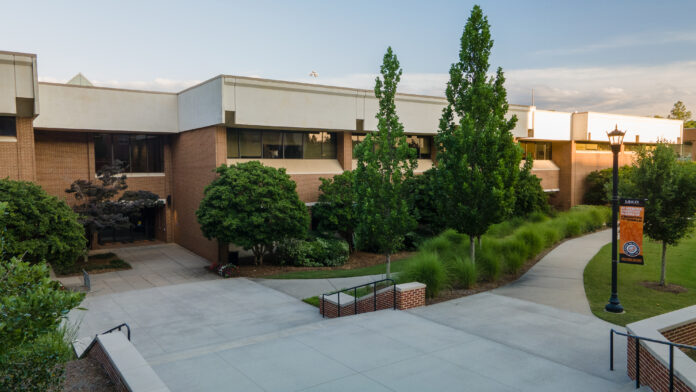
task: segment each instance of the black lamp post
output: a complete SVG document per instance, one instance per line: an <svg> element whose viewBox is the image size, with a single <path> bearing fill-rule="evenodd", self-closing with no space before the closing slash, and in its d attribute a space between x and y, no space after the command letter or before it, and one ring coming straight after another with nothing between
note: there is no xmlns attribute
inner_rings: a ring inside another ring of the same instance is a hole
<svg viewBox="0 0 696 392"><path fill-rule="evenodd" d="M614 313L622 313L624 310L618 299L617 288L617 274L618 266L617 243L618 232L617 228L618 208L618 155L620 151L625 132L618 130L618 124L613 131L607 133L610 142L613 155L613 177L612 200L612 290L609 302L605 307L606 311Z"/></svg>

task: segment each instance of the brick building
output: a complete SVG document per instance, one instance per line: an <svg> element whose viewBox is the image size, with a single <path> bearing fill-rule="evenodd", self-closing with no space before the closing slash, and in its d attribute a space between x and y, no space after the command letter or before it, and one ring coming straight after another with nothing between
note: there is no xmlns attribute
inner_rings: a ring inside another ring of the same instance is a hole
<svg viewBox="0 0 696 392"><path fill-rule="evenodd" d="M218 246L203 237L195 216L205 186L214 179L213 170L219 165L255 160L274 167L283 167L296 183L300 198L308 204L317 200L319 177L329 177L354 167L353 148L367 133L375 130L378 103L372 91L358 89L221 75L177 93L170 93L94 87L81 73L66 84L37 82L37 55L0 51L0 177L36 182L50 193L71 203L75 201L63 191L76 179L95 179L98 168L117 159L126 162L129 190L150 190L166 201L166 207L147 213L141 235L179 244L211 260L217 259ZM509 115L517 115L518 121L513 133L527 153L535 158L534 169L556 207L567 208L582 202L585 176L590 171L611 166L611 159L605 132L616 125L627 131L625 151L621 155L622 164L631 162L636 145L654 143L659 139L681 144L684 125L679 121L596 113L570 113L540 110L533 106L510 105ZM418 173L432 168L434 156L433 136L437 131L442 108L447 104L445 98L397 93L396 106L410 143L418 152ZM121 233L103 233L104 240L119 240Z"/></svg>

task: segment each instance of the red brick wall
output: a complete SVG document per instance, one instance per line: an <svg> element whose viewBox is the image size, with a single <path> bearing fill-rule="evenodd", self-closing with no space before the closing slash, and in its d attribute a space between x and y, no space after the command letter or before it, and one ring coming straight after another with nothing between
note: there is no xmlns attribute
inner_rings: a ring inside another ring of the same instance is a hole
<svg viewBox="0 0 696 392"><path fill-rule="evenodd" d="M128 392L129 390L122 379L119 372L115 368L113 364L102 348L101 344L97 340L94 344L87 355L90 358L100 363L102 367L109 377L114 384L116 390L122 392Z"/></svg>
<svg viewBox="0 0 696 392"><path fill-rule="evenodd" d="M76 203L73 195L64 193L73 181L80 179L95 180L95 169L93 136L89 133L36 130L34 134L36 157L36 182L50 194L65 200L70 204ZM128 190L145 190L155 193L161 198L165 198L170 193L171 165L170 147L165 143L165 176L131 177L127 179ZM165 241L171 241L171 219L167 219L170 212L166 206L161 212L156 225L157 229L156 238Z"/></svg>
<svg viewBox="0 0 696 392"><path fill-rule="evenodd" d="M16 120L16 135L17 141L0 142L0 178L9 178L15 180L35 181L36 172L35 167L35 157L34 140L33 119L18 117Z"/></svg>
<svg viewBox="0 0 696 392"><path fill-rule="evenodd" d="M687 324L662 332L662 335L670 341L674 343L696 346L696 322Z"/></svg>
<svg viewBox="0 0 696 392"><path fill-rule="evenodd" d="M214 169L221 164L226 162L226 136L224 127L209 127L185 132L172 136L171 152L172 166L172 176L173 238L175 242L211 261L216 261L218 256L218 247L216 242L206 239L201 232L195 213L203 197L204 188L215 179Z"/></svg>
<svg viewBox="0 0 696 392"><path fill-rule="evenodd" d="M320 193L319 188L321 184L320 178L331 178L336 174L290 174L291 179L297 184L297 192L300 199L304 202L316 202Z"/></svg>
<svg viewBox="0 0 696 392"><path fill-rule="evenodd" d="M640 357L640 384L649 386L655 392L669 392L669 369L660 362L641 344L639 355ZM629 377L634 381L636 377L635 358L636 340L629 338L627 348L627 369ZM686 384L679 379L675 371L674 380L674 391L681 392L694 392Z"/></svg>

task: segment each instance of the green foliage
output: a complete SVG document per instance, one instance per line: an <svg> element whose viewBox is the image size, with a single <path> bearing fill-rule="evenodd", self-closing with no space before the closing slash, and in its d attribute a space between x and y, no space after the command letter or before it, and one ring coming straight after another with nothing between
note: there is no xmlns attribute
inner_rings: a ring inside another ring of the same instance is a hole
<svg viewBox="0 0 696 392"><path fill-rule="evenodd" d="M352 252L355 248L354 239L354 234L357 223L357 219L355 208L354 175L352 171L346 171L343 173L335 176L331 179L321 178L320 193L317 204L312 207L312 216L318 220L318 230L324 232L336 232L342 236L348 243Z"/></svg>
<svg viewBox="0 0 696 392"><path fill-rule="evenodd" d="M436 178L436 169L432 168L419 175L415 175L405 181L406 192L408 196L409 207L417 221L419 226L419 230L430 235L438 233L444 229L441 218L437 211L437 204L438 194Z"/></svg>
<svg viewBox="0 0 696 392"><path fill-rule="evenodd" d="M274 243L289 238L304 238L309 224L309 215L306 207L297 195L296 185L285 172L285 169L277 169L264 166L256 160L231 166L222 165L215 170L218 176L212 183L205 188L204 197L196 213L203 234L209 239L216 239L222 243L233 243L253 252L257 264L262 263L264 255L272 250Z"/></svg>
<svg viewBox="0 0 696 392"><path fill-rule="evenodd" d="M431 298L437 296L442 289L446 287L448 279L447 272L444 266L439 259L438 254L427 252L422 252L417 254L400 274L398 279L402 282L418 282L426 284L426 297Z"/></svg>
<svg viewBox="0 0 696 392"><path fill-rule="evenodd" d="M552 218L540 213L531 214L525 219L517 217L492 226L483 237L476 264L468 258L470 243L465 235L449 229L437 236L429 239L420 246L418 256L413 259L419 261L422 254L429 264L433 256L446 269L446 286L457 288L470 288L478 281L497 281L503 273L515 275L526 262L565 238L581 234L604 227L610 216L610 211L607 207L585 206L578 206L566 212L559 213ZM428 269L419 267L418 271L428 271L435 270L428 264ZM413 277L407 274L400 280L405 281ZM406 271L417 268L407 266ZM421 277L421 279L434 279L429 277ZM420 273L426 276L426 272Z"/></svg>
<svg viewBox="0 0 696 392"><path fill-rule="evenodd" d="M0 179L0 200L7 201L5 214L0 214L0 229L5 228L2 250L6 255L20 257L29 262L36 263L47 261L58 271L71 266L79 256L84 253L86 244L83 227L78 223L78 217L65 202L47 194L44 190L37 185L30 182L16 181L5 179Z"/></svg>
<svg viewBox="0 0 696 392"><path fill-rule="evenodd" d="M349 248L348 243L344 240L336 238L324 238L320 237L311 240L307 240L290 238L280 242L275 251L278 260L283 264L317 267L322 266L335 266L342 265L348 260L349 254Z"/></svg>
<svg viewBox="0 0 696 392"><path fill-rule="evenodd" d="M696 172L692 163L679 163L674 152L668 145L659 143L653 151L640 151L633 170L630 175L630 183L624 191L634 197L645 199L644 231L646 235L652 239L663 243L662 268L660 279L660 284L665 285L666 251L668 245L674 246L687 235L694 225L694 216L696 212Z"/></svg>
<svg viewBox="0 0 696 392"><path fill-rule="evenodd" d="M405 235L416 227L416 221L410 210L404 181L413 176L413 169L416 164L416 150L409 147L403 128L396 113L394 98L402 72L396 55L388 48L380 68L382 77L376 79L375 94L379 102L377 132L368 134L363 142L358 145L355 152L358 161L355 173L356 203L358 214L357 238L361 241L374 243L379 251L386 255L388 276L390 267L390 255L402 248Z"/></svg>
<svg viewBox="0 0 696 392"><path fill-rule="evenodd" d="M516 116L506 120L508 106L502 69L498 68L495 78L488 76L490 54L493 43L490 33L490 26L480 7L475 5L463 31L458 62L452 65L446 91L448 105L443 111L435 143L438 147L437 162L437 171L439 195L438 210L446 225L473 238L483 235L491 225L499 222L511 215L515 206L515 184L518 179L522 151L514 141L511 132L517 120ZM471 258L474 259L474 248L470 247Z"/></svg>
<svg viewBox="0 0 696 392"><path fill-rule="evenodd" d="M609 205L611 200L612 184L612 168L605 168L607 169L597 170L592 172L587 175L585 182L586 190L583 199L583 203L587 205ZM623 166L619 168L619 174L620 194L623 194L622 187L625 187L626 182L630 179L631 166Z"/></svg>
<svg viewBox="0 0 696 392"><path fill-rule="evenodd" d="M525 216L534 213L550 213L550 208L548 198L541 185L541 180L531 172L533 165L532 157L528 157L523 167L519 172L517 181L515 185L515 200L513 216Z"/></svg>
<svg viewBox="0 0 696 392"><path fill-rule="evenodd" d="M478 277L476 266L468 259L457 257L447 266L448 270L448 273L452 287L456 288L467 289L471 288L476 284Z"/></svg>
<svg viewBox="0 0 696 392"><path fill-rule="evenodd" d="M677 101L674 105L670 111L670 115L667 117L671 119L676 119L684 121L690 120L692 116L692 112L688 110L685 105L682 101Z"/></svg>
<svg viewBox="0 0 696 392"><path fill-rule="evenodd" d="M40 391L59 390L63 375L63 370L60 364L71 358L72 353L69 343L65 337L65 328L58 327L69 311L79 305L85 294L61 290L58 282L50 280L47 265L42 263L32 265L15 258L0 261L0 340L0 391Z"/></svg>

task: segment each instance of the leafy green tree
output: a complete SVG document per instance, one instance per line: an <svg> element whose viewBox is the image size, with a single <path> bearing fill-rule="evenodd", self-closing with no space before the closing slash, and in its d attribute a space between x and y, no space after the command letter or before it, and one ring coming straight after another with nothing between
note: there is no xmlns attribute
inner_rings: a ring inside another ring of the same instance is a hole
<svg viewBox="0 0 696 392"><path fill-rule="evenodd" d="M518 179L515 185L515 204L513 214L515 216L526 216L534 212L550 213L550 208L548 198L541 185L541 180L531 172L533 165L533 159L528 157L519 173Z"/></svg>
<svg viewBox="0 0 696 392"><path fill-rule="evenodd" d="M410 209L413 213L419 225L419 230L433 235L438 234L443 230L442 219L437 211L438 189L437 187L436 168L432 168L419 175L415 175L406 181L406 186Z"/></svg>
<svg viewBox="0 0 696 392"><path fill-rule="evenodd" d="M85 241L83 228L78 222L78 217L64 201L48 194L39 186L30 182L1 179L0 184L0 200L7 201L6 213L0 216L0 227L7 228L4 237L4 252L9 256L22 257L26 262L37 263L44 261L51 263L56 270L71 266L85 250Z"/></svg>
<svg viewBox="0 0 696 392"><path fill-rule="evenodd" d="M335 176L329 179L325 178L321 178L322 183L319 188L321 192L319 196L318 201L312 208L312 214L318 221L318 230L324 232L337 232L348 242L350 251L353 252L355 248L354 238L354 234L357 223L357 219L355 209L355 204L354 175L352 171L346 171L343 173Z"/></svg>
<svg viewBox="0 0 696 392"><path fill-rule="evenodd" d="M633 169L630 173L630 181L622 187L621 194L625 197L637 197L645 199L644 232L653 240L662 242L660 286L664 286L666 277L666 255L667 247L675 245L690 232L695 223L694 216L696 212L696 172L692 163L679 163L674 152L667 144L658 144L654 151L643 150L639 152Z"/></svg>
<svg viewBox="0 0 696 392"><path fill-rule="evenodd" d="M508 110L502 69L498 68L495 77L488 77L489 58L493 44L490 33L490 26L480 7L474 6L463 32L458 62L452 65L446 91L448 103L442 114L439 131L436 137L438 170L438 183L441 190L438 209L447 226L470 237L470 258L475 261L474 239L484 234L490 225L500 222L512 213L515 205L515 184L518 178L521 149L514 141L511 132L517 120L516 115L509 119L504 118Z"/></svg>
<svg viewBox="0 0 696 392"><path fill-rule="evenodd" d="M415 227L416 222L409 209L405 181L413 175L413 169L416 164L416 151L408 145L403 127L397 115L394 98L402 73L397 57L389 46L383 59L383 63L380 69L382 77L376 77L375 94L379 102L379 110L376 116L378 121L376 133L367 135L362 143L358 145L355 152L358 160L355 176L356 200L358 221L357 232L359 241L375 243L378 249L386 258L386 274L390 275L390 256L403 246L404 236Z"/></svg>
<svg viewBox="0 0 696 392"><path fill-rule="evenodd" d="M692 115L692 112L688 110L685 105L682 101L677 101L674 105L670 112L668 118L673 119L681 120L685 122L691 119Z"/></svg>
<svg viewBox="0 0 696 392"><path fill-rule="evenodd" d="M6 259L2 247L5 230L0 225L0 316L0 391L59 391L63 377L63 368L61 364L69 359L72 353L70 346L64 335L65 329L58 327L69 311L79 305L85 295L60 289L59 283L50 279L47 265L43 262L32 265L14 257ZM0 203L0 216L4 216L9 207L9 203Z"/></svg>
<svg viewBox="0 0 696 392"><path fill-rule="evenodd" d="M612 168L608 168L590 172L585 179L585 193L583 197L583 204L596 205L607 205L611 202L612 184ZM632 169L632 166L627 165L619 167L620 189L620 193L624 184L631 179L629 173Z"/></svg>
<svg viewBox="0 0 696 392"><path fill-rule="evenodd" d="M253 252L256 264L262 264L264 255L272 251L275 243L288 238L301 238L305 236L310 223L307 208L296 193L296 185L285 172L285 169L277 169L265 166L256 160L231 166L223 165L215 169L218 176L204 191L204 196L196 213L203 233L207 239L215 239L222 244L233 243Z"/></svg>

